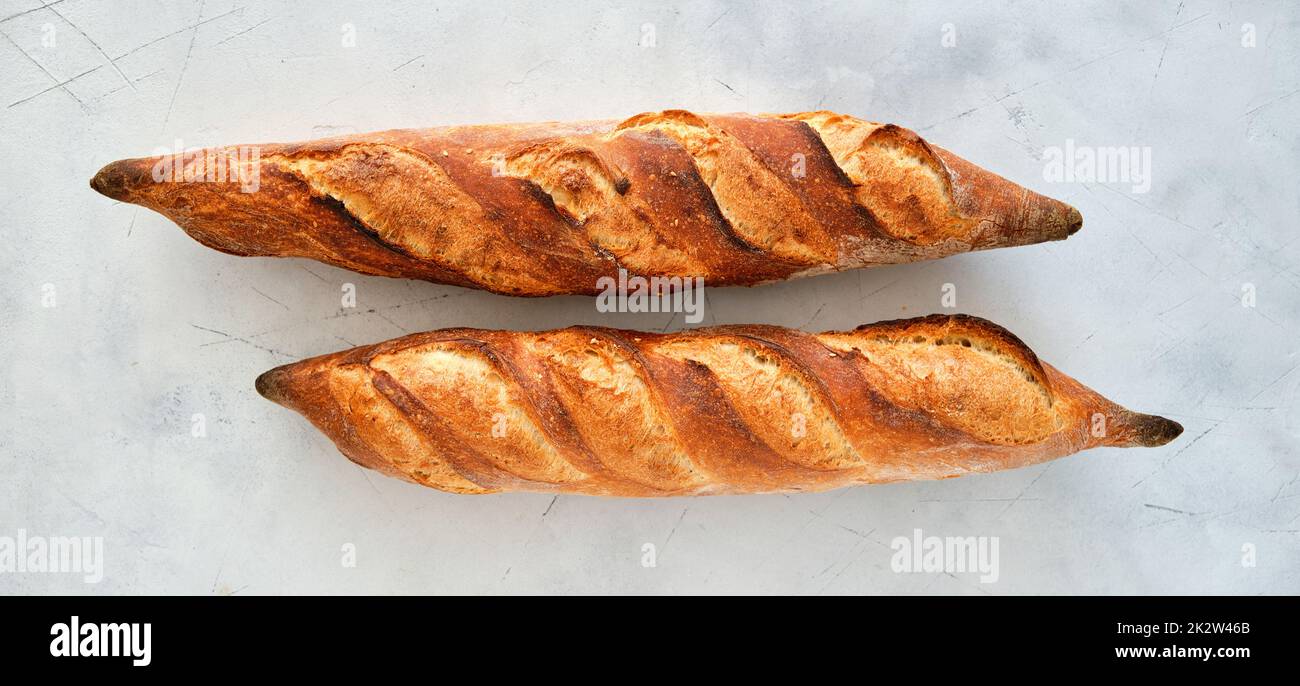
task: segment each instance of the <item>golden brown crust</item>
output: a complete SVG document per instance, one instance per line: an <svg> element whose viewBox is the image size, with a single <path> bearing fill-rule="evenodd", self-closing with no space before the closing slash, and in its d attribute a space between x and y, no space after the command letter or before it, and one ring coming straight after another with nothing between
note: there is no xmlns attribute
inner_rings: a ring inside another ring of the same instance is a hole
<svg viewBox="0 0 1300 686"><path fill-rule="evenodd" d="M183 162L190 178L212 178L211 168L234 157L245 178L256 178L255 192L231 178L225 182L155 180L154 169L164 158L125 160L108 165L90 182L95 191L162 212L203 244L237 255L303 256L366 273L428 280L524 296L598 293L598 280L623 268L634 276L702 277L711 285L750 285L819 272L935 258L966 251L1062 239L1078 229L1082 220L1074 208L1030 191L929 144L911 131L824 111L781 115L703 115L668 109L616 121L470 126L388 131L300 143L253 146L259 156L239 158L240 148L211 149Z"/></svg>
<svg viewBox="0 0 1300 686"><path fill-rule="evenodd" d="M807 333L773 326L739 325L656 334L584 326L537 333L452 329L421 333L271 369L256 380L259 393L308 417L353 461L417 483L462 494L520 490L638 497L821 490L863 483L942 478L1035 464L1096 446L1157 446L1174 439L1183 429L1174 421L1127 411L1044 363L1011 332L975 317L939 315L867 325L849 332Z"/></svg>

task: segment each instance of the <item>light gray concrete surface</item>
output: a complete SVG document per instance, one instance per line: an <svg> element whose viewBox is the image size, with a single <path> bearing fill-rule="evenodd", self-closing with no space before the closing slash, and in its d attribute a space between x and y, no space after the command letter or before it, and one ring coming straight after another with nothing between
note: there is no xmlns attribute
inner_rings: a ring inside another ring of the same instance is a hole
<svg viewBox="0 0 1300 686"><path fill-rule="evenodd" d="M104 580L87 585L76 574L0 573L4 593L1000 593L1293 593L1300 589L1300 372L1300 297L1297 122L1300 118L1300 10L1289 2L727 3L386 3L120 2L5 0L0 3L0 198L4 236L0 250L0 535L103 537ZM1187 433L1161 450L1097 450L1029 469L930 483L907 483L809 495L625 501L521 494L463 498L413 486L353 466L300 417L258 397L251 381L263 370L298 358L441 326L544 328L583 323L659 330L681 326L681 316L597 313L590 298L514 299L437 285L369 277L302 260L240 259L203 248L157 214L95 195L86 182L103 163L168 147L292 140L377 129L477 122L614 117L665 107L754 112L826 108L904 125L981 165L1080 207L1086 227L1069 241L743 289L712 289L704 323L760 322L822 330L939 311L942 284L956 286L958 311L984 316L1014 330L1046 360L1126 406L1180 420ZM891 571L892 540L918 529L927 535L998 537L1000 577ZM1136 194L1125 179L1056 183L1045 178L1044 152L1069 142L1081 147L1135 146L1151 150L1151 190ZM340 308L341 284L355 283L359 307ZM192 436L194 415L204 416L206 436ZM356 566L344 565L345 545L355 545ZM355 47L344 47L345 24L355 28Z"/></svg>

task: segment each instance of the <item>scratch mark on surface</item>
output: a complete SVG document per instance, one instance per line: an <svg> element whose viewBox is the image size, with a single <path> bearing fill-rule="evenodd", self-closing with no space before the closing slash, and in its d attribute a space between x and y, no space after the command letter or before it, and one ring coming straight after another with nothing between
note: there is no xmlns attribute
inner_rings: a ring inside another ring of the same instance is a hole
<svg viewBox="0 0 1300 686"><path fill-rule="evenodd" d="M395 72L426 56L422 54L408 60L397 66L392 69L391 71Z"/></svg>
<svg viewBox="0 0 1300 686"><path fill-rule="evenodd" d="M1276 502L1281 496L1284 491L1292 485L1300 478L1300 472L1298 472L1291 480L1280 486L1277 492L1271 500L1270 502Z"/></svg>
<svg viewBox="0 0 1300 686"><path fill-rule="evenodd" d="M982 586L974 585L964 582L952 572L944 572L944 575L949 577L974 589L985 595L992 595L989 591L985 590Z"/></svg>
<svg viewBox="0 0 1300 686"><path fill-rule="evenodd" d="M18 44L12 40L7 33L0 31L0 35L11 45L21 53L29 61L33 64L52 81L57 84L60 83L60 79L56 77L27 52ZM90 112L85 103L64 85L57 86L76 101L83 111Z"/></svg>
<svg viewBox="0 0 1300 686"><path fill-rule="evenodd" d="M836 526L855 535L856 536L863 539L868 539L869 537L876 529L874 528L869 531L865 533L861 532L841 524L836 524Z"/></svg>
<svg viewBox="0 0 1300 686"><path fill-rule="evenodd" d="M823 303L805 323L798 328L805 328L809 326L821 313L825 309L825 304Z"/></svg>
<svg viewBox="0 0 1300 686"><path fill-rule="evenodd" d="M678 313L673 312L670 317L670 318L661 329L661 333L666 332L675 320Z"/></svg>
<svg viewBox="0 0 1300 686"><path fill-rule="evenodd" d="M1207 435L1219 427L1224 422L1221 420L1216 422L1210 427L1197 436L1187 444L1166 459L1154 470L1151 473L1134 483L1130 488L1135 488L1152 476L1163 470L1169 463L1198 442Z"/></svg>
<svg viewBox="0 0 1300 686"><path fill-rule="evenodd" d="M453 295L467 295L475 293L474 291L465 290L464 292L455 294L449 293L399 304L376 308L369 308L365 310L345 311L329 316L322 318L322 321L370 314L379 315L381 311L393 310L410 305L415 305L422 304L450 297Z"/></svg>
<svg viewBox="0 0 1300 686"><path fill-rule="evenodd" d="M256 287L250 286L250 288L258 294L276 304L282 307L287 310L291 309L286 305L258 289Z"/></svg>
<svg viewBox="0 0 1300 686"><path fill-rule="evenodd" d="M1205 323L1194 332L1180 336L1162 352L1150 360L1154 362L1158 361L1178 349L1190 339L1196 338L1202 331L1210 326L1214 322L1210 321Z"/></svg>
<svg viewBox="0 0 1300 686"><path fill-rule="evenodd" d="M1096 185L1126 199L1160 217L1202 234L1207 233L1204 229L1189 224L1176 217L1166 214L1156 208L1149 205L1138 200L1131 195L1116 189L1105 183L1097 183Z"/></svg>
<svg viewBox="0 0 1300 686"><path fill-rule="evenodd" d="M869 298L877 294L901 281L901 278L890 282L872 291L864 297Z"/></svg>
<svg viewBox="0 0 1300 686"><path fill-rule="evenodd" d="M1157 66L1154 72L1151 86L1149 90L1149 96L1153 93L1155 85L1162 67L1169 44L1170 38L1167 31L1166 36ZM1180 2L1175 15L1174 19L1171 23L1169 31L1172 31L1184 6L1184 2Z"/></svg>
<svg viewBox="0 0 1300 686"><path fill-rule="evenodd" d="M1019 503L1027 492L1041 479L1054 463L1049 462L1038 475L1027 484L1007 505L994 519L999 519L1007 513L1015 504Z"/></svg>
<svg viewBox="0 0 1300 686"><path fill-rule="evenodd" d="M68 79L55 84L29 96L13 102L6 107L11 108L18 105L32 100L44 94L54 90L62 88L71 83L87 75L95 72L103 67L100 65L82 72Z"/></svg>
<svg viewBox="0 0 1300 686"><path fill-rule="evenodd" d="M216 16L186 26L146 42L112 59L116 60L120 60L141 50L167 39L198 27L237 13L242 14L244 7L241 6Z"/></svg>
<svg viewBox="0 0 1300 686"><path fill-rule="evenodd" d="M858 552L844 564L836 575L829 580L818 590L818 594L822 593L836 581L861 558L867 548L864 541L859 541L850 552L851 555L854 550Z"/></svg>
<svg viewBox="0 0 1300 686"><path fill-rule="evenodd" d="M215 593L219 581L221 576L228 553L223 553L223 555L217 571L213 579L211 592Z"/></svg>
<svg viewBox="0 0 1300 686"><path fill-rule="evenodd" d="M812 513L820 518L840 499L852 491L849 489L841 489L838 493L831 498L821 509L822 510Z"/></svg>
<svg viewBox="0 0 1300 686"><path fill-rule="evenodd" d="M365 480L375 492L378 495L382 496L382 494L370 477L367 469L359 465L355 465Z"/></svg>
<svg viewBox="0 0 1300 686"><path fill-rule="evenodd" d="M229 36L216 43L215 45L220 45L240 36L244 35L269 22L273 19L272 18L268 18L251 26L243 30Z"/></svg>
<svg viewBox="0 0 1300 686"><path fill-rule="evenodd" d="M1191 512L1163 506L1146 503L1143 506L1152 509L1193 516L1204 514L1204 512Z"/></svg>
<svg viewBox="0 0 1300 686"><path fill-rule="evenodd" d="M713 28L719 21L732 11L732 8L728 8L711 22L704 30L706 32Z"/></svg>
<svg viewBox="0 0 1300 686"><path fill-rule="evenodd" d="M135 87L131 79L126 75L112 58L104 51L102 47L83 30L78 26L64 16L57 10L51 7L50 10L65 23L69 25L91 44L119 75L128 87L135 91Z"/></svg>
<svg viewBox="0 0 1300 686"><path fill-rule="evenodd" d="M92 100L92 102L98 101L103 99L110 95L123 90L126 86L118 86L108 90ZM161 68L137 78L133 80L135 84L164 72L166 70Z"/></svg>
<svg viewBox="0 0 1300 686"><path fill-rule="evenodd" d="M96 512L87 507L78 501L70 497L65 493L60 492L61 495L83 513L93 518L101 524L105 524L105 520Z"/></svg>
<svg viewBox="0 0 1300 686"><path fill-rule="evenodd" d="M398 324L393 320L381 312L375 311L376 316L377 316L404 333L409 333L409 330L402 326Z"/></svg>
<svg viewBox="0 0 1300 686"><path fill-rule="evenodd" d="M519 80L506 81L506 86L523 84L531 74L546 65L555 61L551 59L548 59L541 62L529 69L521 76Z"/></svg>
<svg viewBox="0 0 1300 686"><path fill-rule="evenodd" d="M1189 297L1179 302L1179 303L1160 312L1155 315L1158 318L1181 307L1187 303L1193 300L1197 296L1189 296Z"/></svg>
<svg viewBox="0 0 1300 686"><path fill-rule="evenodd" d="M62 3L65 0L55 0L52 2L47 3L38 7L18 12L0 19L0 23L4 23L16 18L45 9L51 8L55 5Z"/></svg>
<svg viewBox="0 0 1300 686"><path fill-rule="evenodd" d="M1300 88L1290 92L1277 98L1275 98L1245 112L1241 117L1246 117L1254 114L1265 108L1291 97L1300 92Z"/></svg>
<svg viewBox="0 0 1300 686"><path fill-rule="evenodd" d="M245 338L226 333L221 331L197 325L189 324L194 328L224 336L229 341L238 341L250 346L270 353L279 356L294 359L296 356L267 347L259 345ZM209 343L199 347L203 347L213 344Z"/></svg>
<svg viewBox="0 0 1300 686"><path fill-rule="evenodd" d="M1293 366L1284 373L1280 375L1262 388L1256 394L1249 398L1247 402L1252 402L1268 390L1291 374L1298 368L1300 368L1300 364L1298 364Z"/></svg>
<svg viewBox="0 0 1300 686"><path fill-rule="evenodd" d="M322 282L329 283L329 281L323 277L322 277L306 267L300 265L301 270L302 269Z"/></svg>
<svg viewBox="0 0 1300 686"><path fill-rule="evenodd" d="M178 93L184 78L192 53L197 36L198 27L201 22L205 3L206 0L200 2L198 14L196 18L199 22L194 25L189 46L187 50L185 60L183 64L170 100L163 124L165 127L168 122Z"/></svg>
<svg viewBox="0 0 1300 686"><path fill-rule="evenodd" d="M690 510L689 506L684 509L668 535L661 549L666 549L677 529L680 525L686 514Z"/></svg>

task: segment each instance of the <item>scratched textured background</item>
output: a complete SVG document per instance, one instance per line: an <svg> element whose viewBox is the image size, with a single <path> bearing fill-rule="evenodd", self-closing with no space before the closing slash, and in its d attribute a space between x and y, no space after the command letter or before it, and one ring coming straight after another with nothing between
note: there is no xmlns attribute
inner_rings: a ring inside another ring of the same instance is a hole
<svg viewBox="0 0 1300 686"><path fill-rule="evenodd" d="M0 244L0 534L103 536L107 578L91 587L74 575L0 574L0 593L546 592L1051 593L1276 593L1300 591L1300 373L1300 211L1296 184L1300 111L1300 10L1290 2L1006 3L681 4L533 3L520 5L200 2L0 1L0 181L4 239ZM1012 328L1047 360L1127 406L1179 419L1187 433L1162 450L1098 450L1034 468L942 482L869 487L817 495L630 501L530 495L455 497L363 472L299 417L258 397L251 384L260 371L297 358L440 326L540 328L580 323L663 329L682 325L666 315L599 315L589 299L518 300L430 284L364 277L304 260L238 259L202 248L158 215L93 194L86 182L103 163L181 142L187 146L299 139L375 129L457 123L622 116L667 106L717 111L790 111L823 107L906 125L978 163L1080 207L1086 228L1068 241L747 289L714 289L704 323L762 322L821 330L939 310L942 283L956 284L959 308ZM1000 536L1000 581L983 585L971 574L893 574L888 542L917 528L934 535ZM1047 183L1041 151L1071 139L1085 146L1151 146L1155 173L1149 194L1133 194L1126 183ZM357 284L359 308L339 308L342 283ZM657 545L656 567L641 566L643 543ZM343 544L357 545L356 568L341 565ZM191 437L193 414L205 415L207 437ZM356 47L342 47L342 25L355 25ZM654 24L655 47L639 47L645 23ZM956 30L956 46L940 47L944 23ZM1255 25L1256 47L1241 45L1245 23ZM1256 307L1241 304L1245 284L1255 287ZM1243 566L1243 546L1255 546L1255 566Z"/></svg>

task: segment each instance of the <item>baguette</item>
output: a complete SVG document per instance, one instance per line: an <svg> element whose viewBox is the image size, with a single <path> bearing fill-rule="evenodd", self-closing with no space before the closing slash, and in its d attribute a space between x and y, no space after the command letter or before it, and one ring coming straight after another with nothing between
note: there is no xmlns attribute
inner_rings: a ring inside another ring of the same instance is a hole
<svg viewBox="0 0 1300 686"><path fill-rule="evenodd" d="M363 273L425 280L523 296L598 293L602 277L617 277L620 268L633 276L701 278L710 286L749 285L829 271L938 258L962 252L1064 239L1083 225L1075 208L1030 191L927 142L910 130L823 111L781 115L702 115L672 109L616 121L471 126L390 131L286 144L214 148L187 155L122 160L105 166L90 183L99 193L161 212L203 244L231 254L306 257Z"/></svg>
<svg viewBox="0 0 1300 686"><path fill-rule="evenodd" d="M766 325L724 326L664 335L588 327L530 333L448 328L304 360L265 372L255 383L262 396L302 413L356 463L412 482L456 493L530 491L632 497L816 491L859 484L951 477L1035 464L1096 446L1160 446L1179 436L1183 427L1169 419L1127 411L1041 361L1017 337L993 323L969 316L937 316L864 325L853 331L813 334Z"/></svg>

